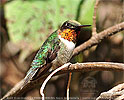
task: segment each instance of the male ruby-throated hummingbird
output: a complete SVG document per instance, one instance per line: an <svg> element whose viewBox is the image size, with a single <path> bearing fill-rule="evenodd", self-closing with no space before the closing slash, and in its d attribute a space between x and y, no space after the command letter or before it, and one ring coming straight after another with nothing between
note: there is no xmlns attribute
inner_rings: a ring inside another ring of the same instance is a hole
<svg viewBox="0 0 124 100"><path fill-rule="evenodd" d="M40 70L42 70L42 73L46 68L47 70L47 66L45 69L45 66L49 65L49 66L48 70L51 66L52 70L55 69L60 66L66 63L71 59L73 51L75 47L77 40L78 37L82 27L87 27L92 25L82 25L78 22L73 20L69 20L65 22L60 27L60 28L51 34L43 44L36 55L33 61L32 62L31 67L27 73L26 77L24 78L25 82L26 83L32 80L34 77L39 71Z"/></svg>

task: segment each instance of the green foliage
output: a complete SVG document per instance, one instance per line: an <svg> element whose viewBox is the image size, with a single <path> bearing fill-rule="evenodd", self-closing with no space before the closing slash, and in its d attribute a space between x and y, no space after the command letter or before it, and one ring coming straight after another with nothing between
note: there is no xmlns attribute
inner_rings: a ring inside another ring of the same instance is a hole
<svg viewBox="0 0 124 100"><path fill-rule="evenodd" d="M60 25L63 21L71 19L75 19L76 17L78 7L81 0L24 0L13 0L5 5L5 16L7 20L7 24L10 38L10 41L18 45L22 50L22 52L20 56L20 60L23 61L30 53L39 49L43 42L45 41L49 34L56 30ZM91 23L92 19L91 20L92 16L93 10L92 11L93 4L92 4L94 0L86 0L83 5L81 9L81 15L79 19L80 22L83 23L83 24L88 22L88 24Z"/></svg>
<svg viewBox="0 0 124 100"><path fill-rule="evenodd" d="M85 0L81 6L81 10L79 18L79 22L83 23L84 24L88 24L92 25L93 21L92 18L93 20L92 16L93 17L94 6L95 0Z"/></svg>

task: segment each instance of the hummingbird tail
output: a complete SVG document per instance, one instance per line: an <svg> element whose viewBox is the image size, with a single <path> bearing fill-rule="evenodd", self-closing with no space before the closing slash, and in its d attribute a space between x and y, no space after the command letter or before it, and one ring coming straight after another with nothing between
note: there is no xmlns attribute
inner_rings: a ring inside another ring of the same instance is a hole
<svg viewBox="0 0 124 100"><path fill-rule="evenodd" d="M24 81L23 88L31 79L32 81L32 79L35 75L37 72L39 68L30 68L30 69L27 73L27 74L24 79Z"/></svg>

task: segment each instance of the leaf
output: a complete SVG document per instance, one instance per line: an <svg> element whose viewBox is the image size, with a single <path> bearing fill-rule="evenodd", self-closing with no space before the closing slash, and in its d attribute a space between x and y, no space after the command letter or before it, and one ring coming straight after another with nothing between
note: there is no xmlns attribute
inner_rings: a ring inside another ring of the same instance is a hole
<svg viewBox="0 0 124 100"><path fill-rule="evenodd" d="M5 16L7 20L7 25L10 38L10 42L11 41L17 45L19 46L22 51L21 58L20 58L22 62L23 57L25 59L29 54L38 49L39 49L43 42L45 41L49 34L56 30L60 24L61 23L66 20L73 19L75 19L76 14L78 5L80 1L81 0L24 0L14 0L10 2L8 2L5 6Z"/></svg>

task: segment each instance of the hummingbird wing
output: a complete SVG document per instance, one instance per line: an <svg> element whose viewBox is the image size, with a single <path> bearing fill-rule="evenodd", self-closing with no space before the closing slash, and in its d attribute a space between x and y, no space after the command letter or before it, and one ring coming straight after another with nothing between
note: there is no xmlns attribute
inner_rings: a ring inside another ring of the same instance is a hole
<svg viewBox="0 0 124 100"><path fill-rule="evenodd" d="M58 37L58 34L56 30L55 32L53 32L43 44L37 53L33 61L32 62L31 66L32 66L27 73L27 74L24 79L25 81L24 85L25 84L27 83L31 80L33 80L31 79L35 76L39 69L42 70L44 70L43 66L44 68L44 64L45 65L48 63L50 63L56 58L57 54L58 51L60 47L59 48L60 41Z"/></svg>

